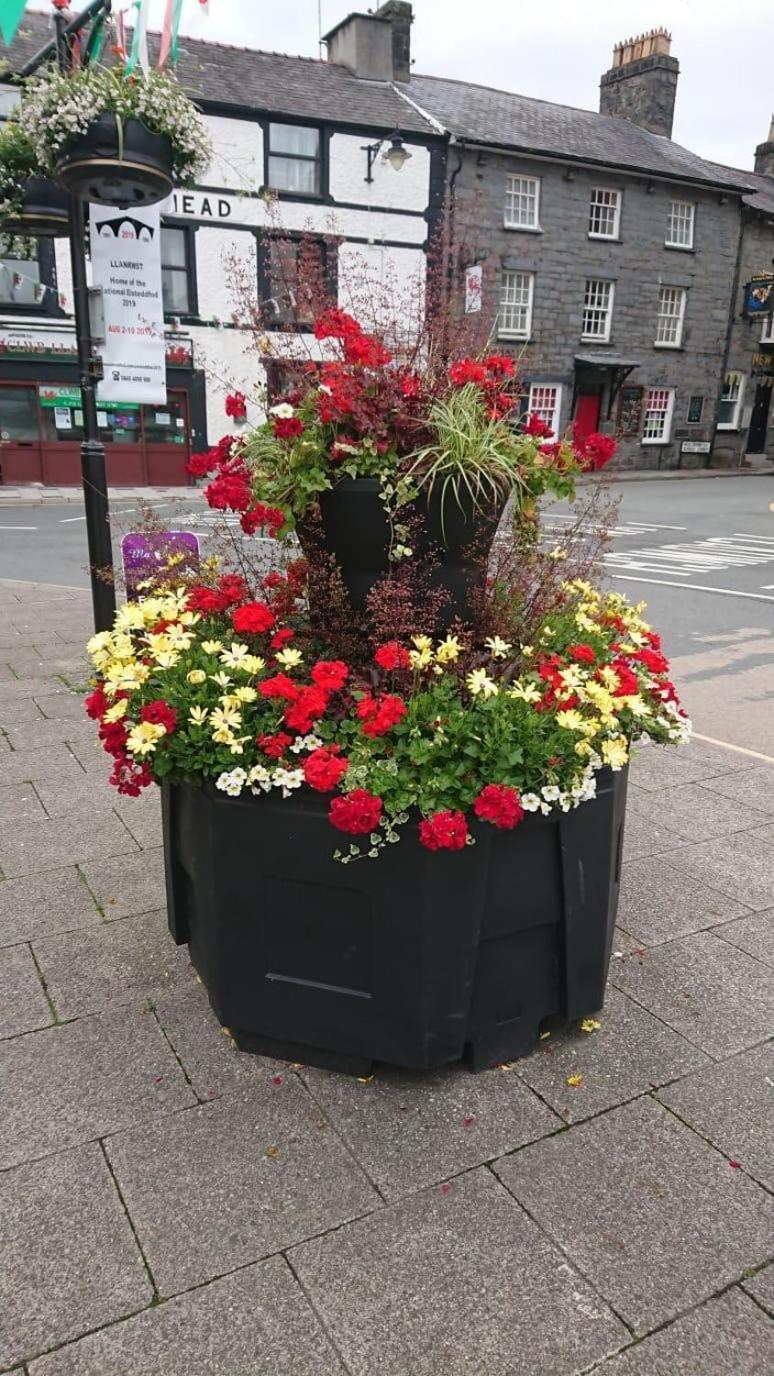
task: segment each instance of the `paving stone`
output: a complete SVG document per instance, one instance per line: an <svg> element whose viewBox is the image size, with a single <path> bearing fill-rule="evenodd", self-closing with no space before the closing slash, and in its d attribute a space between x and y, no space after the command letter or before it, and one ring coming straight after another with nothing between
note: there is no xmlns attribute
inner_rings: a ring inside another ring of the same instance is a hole
<svg viewBox="0 0 774 1376"><path fill-rule="evenodd" d="M98 1144L91 1144L41 1161L27 1164L0 1175L0 1362L0 1369L38 1354L55 1345L78 1337L88 1330L115 1321L147 1305L153 1292L127 1219Z"/></svg>
<svg viewBox="0 0 774 1376"><path fill-rule="evenodd" d="M774 1316L774 1265L769 1265L753 1277L744 1282L744 1289L750 1294Z"/></svg>
<svg viewBox="0 0 774 1376"><path fill-rule="evenodd" d="M114 1005L135 1003L169 988L192 975L186 949L175 946L167 930L165 912L153 912L121 922L106 923L36 941L34 948L52 998L61 1018L77 1017Z"/></svg>
<svg viewBox="0 0 774 1376"><path fill-rule="evenodd" d="M636 951L642 947L642 942L638 940L620 926L616 926L614 933L612 946L611 959L619 959L624 955Z"/></svg>
<svg viewBox="0 0 774 1376"><path fill-rule="evenodd" d="M654 746L638 749L633 757L630 774L632 782L640 789L658 794L663 790L704 779L752 770L758 762L754 758L731 751L704 745L694 740L687 748L672 749Z"/></svg>
<svg viewBox="0 0 774 1376"><path fill-rule="evenodd" d="M380 1069L369 1083L360 1083L354 1078L304 1067L301 1077L374 1182L389 1201L486 1161L556 1129L561 1121L513 1074L496 1069L475 1075L458 1066L432 1075Z"/></svg>
<svg viewBox="0 0 774 1376"><path fill-rule="evenodd" d="M343 1369L284 1259L276 1257L173 1299L88 1337L30 1365L30 1376L265 1376L345 1376Z"/></svg>
<svg viewBox="0 0 774 1376"><path fill-rule="evenodd" d="M20 1033L47 1026L53 1019L29 946L17 945L0 950L0 1038L12 1037Z"/></svg>
<svg viewBox="0 0 774 1376"><path fill-rule="evenodd" d="M55 676L19 679L6 668L7 676L0 681L0 714L3 704L11 701L28 700L34 696L36 700L58 694L64 694L69 691L61 679Z"/></svg>
<svg viewBox="0 0 774 1376"><path fill-rule="evenodd" d="M0 787L0 834L7 828L13 828L19 822L41 821L46 819L46 813L33 786L27 782Z"/></svg>
<svg viewBox="0 0 774 1376"><path fill-rule="evenodd" d="M46 718L58 720L68 719L81 722L86 720L83 695L79 693L66 692L55 697L41 698L40 703L36 703L39 710Z"/></svg>
<svg viewBox="0 0 774 1376"><path fill-rule="evenodd" d="M89 774L79 767L77 777L63 776L36 781L35 788L49 817L55 818L66 817L74 811L81 813L112 811L119 796L108 780L109 770L107 766L102 780Z"/></svg>
<svg viewBox="0 0 774 1376"><path fill-rule="evenodd" d="M44 714L30 698L20 698L0 704L0 723L4 729L9 730L18 724L41 722L45 720Z"/></svg>
<svg viewBox="0 0 774 1376"><path fill-rule="evenodd" d="M161 800L158 788L148 788L137 798L121 798L113 789L115 810L140 847L146 850L159 847L162 841Z"/></svg>
<svg viewBox="0 0 774 1376"><path fill-rule="evenodd" d="M504 1192L489 1171L481 1169L452 1181L446 1194L437 1186L378 1214L292 1249L290 1262L353 1376L480 1376L516 1376L569 1376L619 1349L628 1338L627 1330L525 1213Z"/></svg>
<svg viewBox="0 0 774 1376"><path fill-rule="evenodd" d="M769 1257L774 1226L774 1201L741 1171L731 1169L726 1159L651 1099L641 1099L530 1146L496 1164L494 1169L509 1189L627 1323L640 1332L661 1324L740 1277L745 1269Z"/></svg>
<svg viewBox="0 0 774 1376"><path fill-rule="evenodd" d="M64 742L37 750L13 751L9 749L0 762L0 787L8 786L16 783L30 780L34 781L64 776L69 779L80 779L84 772L83 767Z"/></svg>
<svg viewBox="0 0 774 1376"><path fill-rule="evenodd" d="M126 1128L158 1114L189 1106L197 1101L151 1011L144 1009L120 1009L0 1043L0 1098L4 1107L0 1119L0 1170Z"/></svg>
<svg viewBox="0 0 774 1376"><path fill-rule="evenodd" d="M712 1065L688 1075L676 1083L660 1091L659 1098L700 1133L733 1159L738 1161L754 1178L774 1191L774 1043L767 1044L742 1053L719 1065Z"/></svg>
<svg viewBox="0 0 774 1376"><path fill-rule="evenodd" d="M712 1056L722 1059L769 1036L774 1029L774 984L770 969L707 931L647 950L645 956L631 955L611 968L611 980L647 1009Z"/></svg>
<svg viewBox="0 0 774 1376"><path fill-rule="evenodd" d="M683 872L693 876L753 909L761 910L774 907L774 825L726 836L721 845L714 841L692 846L684 846L669 855L669 863Z"/></svg>
<svg viewBox="0 0 774 1376"><path fill-rule="evenodd" d="M746 771L726 774L703 780L701 787L739 804L744 807L750 806L768 813L774 813L774 768L764 765Z"/></svg>
<svg viewBox="0 0 774 1376"><path fill-rule="evenodd" d="M659 855L685 845L684 839L644 818L640 813L627 810L624 832L623 858L625 863L647 856Z"/></svg>
<svg viewBox="0 0 774 1376"><path fill-rule="evenodd" d="M770 965L774 965L774 909L767 912L756 913L713 929L713 934L746 952L758 960Z"/></svg>
<svg viewBox="0 0 774 1376"><path fill-rule="evenodd" d="M73 867L0 882L0 947L10 945L59 932L96 924L101 921L97 908L77 870Z"/></svg>
<svg viewBox="0 0 774 1376"><path fill-rule="evenodd" d="M685 840L701 842L766 824L768 820L766 812L753 806L755 795L748 794L744 803L736 799L728 799L697 784L688 784L675 788L659 790L656 800L652 794L635 795L628 803L627 821L637 812L647 821L657 818L659 828L663 827Z"/></svg>
<svg viewBox="0 0 774 1376"><path fill-rule="evenodd" d="M47 651L40 653L33 648L21 649L4 653L4 661L18 678L42 679L57 675L85 679L89 671L88 661L85 653L76 655L66 652L67 646L60 644L57 651Z"/></svg>
<svg viewBox="0 0 774 1376"><path fill-rule="evenodd" d="M137 845L117 816L111 812L95 813L77 812L65 817L21 824L0 834L0 868L8 878L35 872L137 851Z"/></svg>
<svg viewBox="0 0 774 1376"><path fill-rule="evenodd" d="M770 1367L773 1337L771 1321L736 1288L722 1296L711 1300L625 1352L595 1368L595 1376L759 1376Z"/></svg>
<svg viewBox="0 0 774 1376"><path fill-rule="evenodd" d="M747 913L742 904L688 876L672 866L665 855L628 861L623 867L618 916L621 925L638 939L637 945L659 944L691 932L704 929Z"/></svg>
<svg viewBox="0 0 774 1376"><path fill-rule="evenodd" d="M131 1218L162 1294L169 1294L208 1280L373 1210L381 1202L363 1173L336 1136L296 1075L288 1074L276 1086L270 1078L251 1086L246 1095L222 1099L166 1117L107 1139L107 1150Z"/></svg>
<svg viewBox="0 0 774 1376"><path fill-rule="evenodd" d="M613 987L607 991L604 1010L594 1019L603 1025L597 1030L585 1034L578 1025L543 1040L532 1055L517 1063L517 1069L525 1081L553 1106L565 1121L579 1121L678 1077L694 1066L706 1064L707 1059L699 1050ZM568 1077L582 1076L580 1085L567 1085Z"/></svg>
<svg viewBox="0 0 774 1376"><path fill-rule="evenodd" d="M87 720L49 720L41 716L38 722L11 724L7 733L12 749L22 751L34 749L53 742L66 741L84 741L91 740L95 733L94 724Z"/></svg>
<svg viewBox="0 0 774 1376"><path fill-rule="evenodd" d="M203 1100L210 1100L234 1090L245 1090L256 1080L264 1079L272 1073L286 1074L289 1069L288 1063L239 1051L212 1011L205 989L200 983L192 981L158 995L155 1000L157 1017L198 1096Z"/></svg>
<svg viewBox="0 0 774 1376"><path fill-rule="evenodd" d="M109 920L159 909L166 903L164 876L163 850L159 848L83 865L83 871L89 886Z"/></svg>

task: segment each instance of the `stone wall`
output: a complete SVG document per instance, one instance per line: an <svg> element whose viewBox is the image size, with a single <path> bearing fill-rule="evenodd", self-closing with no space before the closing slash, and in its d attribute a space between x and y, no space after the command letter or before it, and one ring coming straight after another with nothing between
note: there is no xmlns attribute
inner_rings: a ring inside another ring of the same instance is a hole
<svg viewBox="0 0 774 1376"><path fill-rule="evenodd" d="M764 319L749 320L742 315L744 285L756 274L771 272L774 261L774 217L745 207L743 218L743 234L738 286L732 306L733 315L729 356L729 372L740 372L743 378L743 392L737 427L733 430L718 430L714 451L717 461L738 465L748 449L750 421L758 387L774 383L774 375L766 377L764 369L774 369L774 341L762 342ZM756 456L774 460L774 397L769 408L769 421L763 449L755 448Z"/></svg>

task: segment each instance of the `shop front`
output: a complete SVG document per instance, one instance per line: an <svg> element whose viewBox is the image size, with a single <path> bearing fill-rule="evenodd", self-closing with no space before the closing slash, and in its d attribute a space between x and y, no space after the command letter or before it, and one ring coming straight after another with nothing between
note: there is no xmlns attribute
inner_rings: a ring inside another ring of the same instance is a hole
<svg viewBox="0 0 774 1376"><path fill-rule="evenodd" d="M75 485L81 482L80 443L83 438L83 420L72 336L54 341L25 329L0 333L0 484L41 483L45 485ZM190 481L185 466L191 454L207 448L204 377L194 369L191 341L177 336L167 343L167 401L162 404L98 402L98 429L105 446L108 483L112 486L184 486Z"/></svg>

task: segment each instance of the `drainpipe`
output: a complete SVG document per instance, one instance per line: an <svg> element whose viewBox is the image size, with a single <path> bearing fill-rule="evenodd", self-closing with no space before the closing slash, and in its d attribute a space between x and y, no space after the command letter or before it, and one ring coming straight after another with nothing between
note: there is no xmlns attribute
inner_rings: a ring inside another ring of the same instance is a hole
<svg viewBox="0 0 774 1376"><path fill-rule="evenodd" d="M731 296L725 338L721 377L716 398L712 440L713 450L717 438L720 404L725 378L729 370L730 357L733 334L733 328L735 323L741 270L741 263L746 210L740 197L740 222ZM742 466L743 452L740 444L738 468ZM709 455L705 466L709 468Z"/></svg>

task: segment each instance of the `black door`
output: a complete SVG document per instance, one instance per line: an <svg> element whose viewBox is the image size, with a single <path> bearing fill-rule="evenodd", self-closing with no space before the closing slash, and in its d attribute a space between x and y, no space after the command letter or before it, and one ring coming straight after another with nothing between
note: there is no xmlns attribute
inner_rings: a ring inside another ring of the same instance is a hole
<svg viewBox="0 0 774 1376"><path fill-rule="evenodd" d="M753 454L766 453L766 436L772 392L772 382L758 384L753 405L747 441L747 452Z"/></svg>

